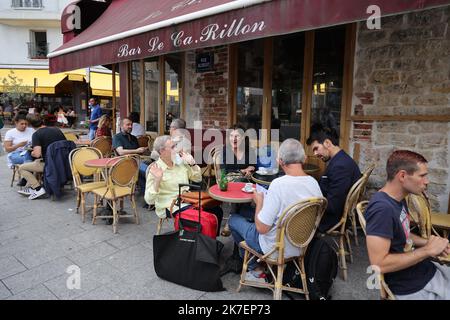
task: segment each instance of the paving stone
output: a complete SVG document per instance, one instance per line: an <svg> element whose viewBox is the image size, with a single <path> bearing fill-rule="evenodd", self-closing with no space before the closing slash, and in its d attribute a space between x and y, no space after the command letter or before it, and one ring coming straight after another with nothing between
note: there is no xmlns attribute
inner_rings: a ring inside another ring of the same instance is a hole
<svg viewBox="0 0 450 320"><path fill-rule="evenodd" d="M74 263L66 258L59 258L55 260L39 266L16 275L7 278L3 280L3 283L15 294L19 293L23 291L34 287L49 280L57 277L65 273L67 268Z"/></svg>
<svg viewBox="0 0 450 320"><path fill-rule="evenodd" d="M110 245L106 242L101 242L92 246L78 251L70 254L67 256L70 260L75 262L78 266L83 266L90 263L108 256L118 251L118 249Z"/></svg>
<svg viewBox="0 0 450 320"><path fill-rule="evenodd" d="M17 259L12 256L11 256L4 258L0 259L0 279L4 279L8 277L19 273L27 270L25 266L18 261Z"/></svg>
<svg viewBox="0 0 450 320"><path fill-rule="evenodd" d="M11 293L8 289L0 280L0 299L5 299L13 295Z"/></svg>
<svg viewBox="0 0 450 320"><path fill-rule="evenodd" d="M15 295L9 297L8 300L58 300L56 296L47 288L43 285L42 284Z"/></svg>
<svg viewBox="0 0 450 320"><path fill-rule="evenodd" d="M119 270L123 272L127 272L130 270L137 269L140 267L147 267L151 270L153 270L153 255L150 249L149 249L139 244L138 245L122 250L108 257L106 261Z"/></svg>
<svg viewBox="0 0 450 320"><path fill-rule="evenodd" d="M105 286L95 289L88 293L77 298L75 299L78 300L123 300L121 296L115 293L109 288Z"/></svg>

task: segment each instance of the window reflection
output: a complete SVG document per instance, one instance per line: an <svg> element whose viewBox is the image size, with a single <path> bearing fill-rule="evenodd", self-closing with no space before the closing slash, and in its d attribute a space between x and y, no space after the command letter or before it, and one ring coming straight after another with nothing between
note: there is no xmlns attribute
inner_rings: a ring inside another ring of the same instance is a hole
<svg viewBox="0 0 450 320"><path fill-rule="evenodd" d="M134 112L140 112L140 86L141 88L140 81L141 73L140 62L138 61L135 61L131 62L131 99L131 111Z"/></svg>
<svg viewBox="0 0 450 320"><path fill-rule="evenodd" d="M280 129L279 135L280 141L290 138L300 139L302 107L301 104L302 97L303 73L304 39L304 33L274 38L274 54L272 84L272 106L271 129Z"/></svg>
<svg viewBox="0 0 450 320"><path fill-rule="evenodd" d="M158 108L159 104L160 80L160 75L158 65L158 58L146 59L144 64L145 68L145 127L146 131L158 132Z"/></svg>
<svg viewBox="0 0 450 320"><path fill-rule="evenodd" d="M181 75L182 65L182 60L180 54L170 54L165 57L165 131L169 133L169 127L172 119L179 118L181 114L181 93L182 95L181 85L182 73Z"/></svg>
<svg viewBox="0 0 450 320"><path fill-rule="evenodd" d="M264 44L263 40L258 40L254 41L241 43L238 46L238 67L237 90L237 122L244 126L247 129L252 128L257 130L261 128L263 97L263 81L264 59Z"/></svg>
<svg viewBox="0 0 450 320"><path fill-rule="evenodd" d="M339 136L340 128L343 70L345 46L345 26L341 26L315 31L315 38L314 62L313 77L313 87L312 108L311 125L318 124L334 129Z"/></svg>

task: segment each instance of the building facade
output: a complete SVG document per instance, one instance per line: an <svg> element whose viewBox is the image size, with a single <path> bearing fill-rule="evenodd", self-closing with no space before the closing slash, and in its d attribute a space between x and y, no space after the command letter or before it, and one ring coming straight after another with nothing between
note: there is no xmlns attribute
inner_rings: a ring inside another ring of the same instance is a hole
<svg viewBox="0 0 450 320"><path fill-rule="evenodd" d="M94 24L51 54L51 66L55 71L97 63L114 64L120 75L120 115L140 110L142 123L148 132L165 133L173 116L185 118L189 128L212 128L225 129L236 122L253 129L278 129L280 140L293 137L305 143L312 126L318 123L333 128L339 133L341 146L358 161L362 170L371 162L378 164L369 182L374 189L380 187L385 180L385 161L394 149L405 148L421 152L430 162L430 181L429 192L434 210L447 212L450 181L449 171L450 68L450 1L425 1L418 7L409 7L402 1L377 1L382 17L373 28L366 10L373 1L345 1L338 7L302 7L300 2L287 0L269 1L247 1L247 7L221 12L231 1L218 1L223 5L207 9L201 1L166 1L150 6L139 0L134 0L141 12L127 12L127 20L121 20L120 10L125 1L115 0L96 21L111 33L96 37ZM179 24L173 27L171 18L179 11ZM200 16L205 12L211 12L211 17ZM320 18L314 14L315 10L321 12ZM188 15L194 19L184 21Z"/></svg>
<svg viewBox="0 0 450 320"><path fill-rule="evenodd" d="M103 99L104 104L111 104L111 71L100 66L93 67L88 71L84 69L74 70L67 70L67 72L53 75L49 74L49 61L46 55L63 44L63 37L61 30L61 14L72 0L5 0L0 2L0 36L2 47L0 51L0 92L8 91L8 88L3 88L1 81L11 75L21 81L22 86L27 87L29 92L35 95L35 100L44 105L54 106L61 105L74 107L78 114L85 112L87 95L95 95ZM87 83L87 72L90 72L91 84Z"/></svg>

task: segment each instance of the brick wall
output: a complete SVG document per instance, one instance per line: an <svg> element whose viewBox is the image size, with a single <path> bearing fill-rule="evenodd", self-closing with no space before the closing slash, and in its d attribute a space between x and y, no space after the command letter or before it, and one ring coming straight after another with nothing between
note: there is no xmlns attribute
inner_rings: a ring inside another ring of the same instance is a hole
<svg viewBox="0 0 450 320"><path fill-rule="evenodd" d="M353 100L353 114L358 115L450 115L450 6L384 18L381 22L381 30L367 30L365 22L359 22L356 49ZM449 122L378 122L353 122L352 143L361 143L361 169L374 160L378 165L369 182L374 189L381 187L385 181L385 167L386 159L393 150L406 148L423 154L429 162L430 183L429 191L434 209L447 212L449 187L450 183L449 172L449 149L450 133Z"/></svg>
<svg viewBox="0 0 450 320"><path fill-rule="evenodd" d="M188 127L194 127L194 121L202 120L203 128L227 128L228 104L228 46L216 47L186 52L186 67L185 71L186 77L186 119ZM195 55L202 52L212 52L214 55L214 71L197 73Z"/></svg>

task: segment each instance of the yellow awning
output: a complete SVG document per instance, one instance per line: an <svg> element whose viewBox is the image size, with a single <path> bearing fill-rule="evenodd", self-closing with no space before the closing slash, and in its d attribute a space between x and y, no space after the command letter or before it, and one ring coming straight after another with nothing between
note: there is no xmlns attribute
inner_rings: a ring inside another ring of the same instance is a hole
<svg viewBox="0 0 450 320"><path fill-rule="evenodd" d="M97 96L105 96L112 97L112 74L106 74L94 72L90 72L90 86L92 90L92 95ZM120 84L119 81L119 77L116 73L116 96L118 97L120 96L119 89Z"/></svg>
<svg viewBox="0 0 450 320"><path fill-rule="evenodd" d="M6 79L10 85L14 82L10 77L15 77L18 85L26 87L28 91L32 93L34 89L34 79L37 79L36 93L41 94L55 94L55 86L66 77L66 73L49 74L49 70L42 70L16 69L0 69L0 90L5 91L9 89L4 88L3 79Z"/></svg>
<svg viewBox="0 0 450 320"><path fill-rule="evenodd" d="M34 79L37 78L36 94L54 94L56 85L62 81L67 75L69 81L82 81L87 78L85 69L80 69L62 73L53 74L49 74L48 69L41 70L31 69L0 69L0 91L7 91L8 89L4 88L3 81L5 77L10 85L12 82L9 76L16 77L17 81L21 81L19 85L25 87L31 94L34 89ZM90 85L93 95L112 97L112 75L94 72L90 72ZM116 73L116 94L119 98L119 77Z"/></svg>

